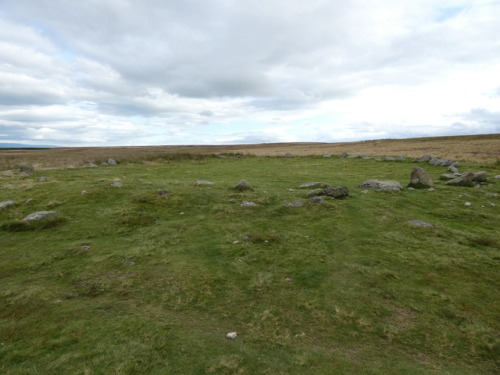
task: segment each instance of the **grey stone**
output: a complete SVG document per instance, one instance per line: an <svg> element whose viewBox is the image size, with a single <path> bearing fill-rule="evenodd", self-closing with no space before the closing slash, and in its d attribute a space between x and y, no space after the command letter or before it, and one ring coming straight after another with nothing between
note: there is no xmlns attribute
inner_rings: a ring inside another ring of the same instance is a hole
<svg viewBox="0 0 500 375"><path fill-rule="evenodd" d="M420 220L413 220L409 222L409 223L414 226L425 227L432 227L433 225L424 221Z"/></svg>
<svg viewBox="0 0 500 375"><path fill-rule="evenodd" d="M323 157L325 158L329 158L333 156L330 154L324 154Z"/></svg>
<svg viewBox="0 0 500 375"><path fill-rule="evenodd" d="M464 203L464 205L470 207L468 206L472 206L472 202L467 201L467 202Z"/></svg>
<svg viewBox="0 0 500 375"><path fill-rule="evenodd" d="M97 165L93 163L89 163L91 162L87 163L86 162L85 167L90 167L94 168L92 167L97 167Z"/></svg>
<svg viewBox="0 0 500 375"><path fill-rule="evenodd" d="M472 183L474 179L474 172L468 172L463 175L450 180L446 182L447 185L462 186L470 186L474 185Z"/></svg>
<svg viewBox="0 0 500 375"><path fill-rule="evenodd" d="M448 168L448 171L452 173L459 173L459 172L458 168L452 165L451 164Z"/></svg>
<svg viewBox="0 0 500 375"><path fill-rule="evenodd" d="M19 171L22 173L29 174L33 174L34 172L34 167L30 164L24 164L19 167Z"/></svg>
<svg viewBox="0 0 500 375"><path fill-rule="evenodd" d="M6 201L0 202L0 210L8 207L14 205L16 205L16 201L12 200L10 200Z"/></svg>
<svg viewBox="0 0 500 375"><path fill-rule="evenodd" d="M324 189L315 189L308 192L307 195L308 197L323 196L327 196L332 197L336 199L340 199L348 196L349 194L347 187L339 186L337 187L332 187Z"/></svg>
<svg viewBox="0 0 500 375"><path fill-rule="evenodd" d="M304 202L302 201L294 201L296 202L285 203L284 206L289 207L300 207L304 205Z"/></svg>
<svg viewBox="0 0 500 375"><path fill-rule="evenodd" d="M239 205L242 207L248 207L257 206L257 204L253 202L248 201L244 201Z"/></svg>
<svg viewBox="0 0 500 375"><path fill-rule="evenodd" d="M348 155L347 158L362 158L365 156L361 154L354 154L352 155Z"/></svg>
<svg viewBox="0 0 500 375"><path fill-rule="evenodd" d="M111 186L116 187L121 187L124 185L120 182L116 181L112 183Z"/></svg>
<svg viewBox="0 0 500 375"><path fill-rule="evenodd" d="M22 221L38 221L53 217L57 215L57 211L39 211L30 214L25 217Z"/></svg>
<svg viewBox="0 0 500 375"><path fill-rule="evenodd" d="M310 183L305 183L298 186L299 189L312 188L327 188L332 186L331 184L324 182L308 182Z"/></svg>
<svg viewBox="0 0 500 375"><path fill-rule="evenodd" d="M348 156L349 155L345 152L343 152L338 156L341 158L347 158Z"/></svg>
<svg viewBox="0 0 500 375"><path fill-rule="evenodd" d="M325 202L324 198L320 196L316 196L318 197L314 197L308 201L311 203L314 204L321 204Z"/></svg>
<svg viewBox="0 0 500 375"><path fill-rule="evenodd" d="M422 156L416 161L421 162L429 162L432 158L432 156L427 154Z"/></svg>
<svg viewBox="0 0 500 375"><path fill-rule="evenodd" d="M347 187L341 186L337 186L339 187L334 187L328 188L323 190L321 195L332 197L335 199L341 199L346 197L350 195L349 194Z"/></svg>
<svg viewBox="0 0 500 375"><path fill-rule="evenodd" d="M42 182L46 181L48 179L44 176L42 176L38 178L37 181Z"/></svg>
<svg viewBox="0 0 500 375"><path fill-rule="evenodd" d="M240 182L233 187L233 189L240 191L253 190L253 189L250 184L246 181L245 180L241 180Z"/></svg>
<svg viewBox="0 0 500 375"><path fill-rule="evenodd" d="M385 159L383 160L388 161L394 161L397 159L393 157L385 157Z"/></svg>
<svg viewBox="0 0 500 375"><path fill-rule="evenodd" d="M487 172L483 171L478 171L480 172L474 172L473 181L478 182L487 182Z"/></svg>
<svg viewBox="0 0 500 375"><path fill-rule="evenodd" d="M314 189L312 190L307 193L307 197L311 197L318 196L322 195L323 189Z"/></svg>
<svg viewBox="0 0 500 375"><path fill-rule="evenodd" d="M199 186L204 185L214 185L214 182L205 180L196 180L195 183L195 185Z"/></svg>
<svg viewBox="0 0 500 375"><path fill-rule="evenodd" d="M500 175L496 175L495 174L494 179L500 179Z"/></svg>
<svg viewBox="0 0 500 375"><path fill-rule="evenodd" d="M110 158L107 160L107 164L110 165L117 165L117 163L114 159Z"/></svg>
<svg viewBox="0 0 500 375"><path fill-rule="evenodd" d="M433 181L429 174L423 169L418 167L417 167L413 169L413 170L410 177L410 182L408 186L417 189L423 189L433 187L434 185Z"/></svg>
<svg viewBox="0 0 500 375"><path fill-rule="evenodd" d="M392 180L383 181L375 179L371 179L373 180L368 180L362 183L359 187L361 188L368 189L372 189L382 191L400 191L402 188L401 184L397 181L390 181Z"/></svg>

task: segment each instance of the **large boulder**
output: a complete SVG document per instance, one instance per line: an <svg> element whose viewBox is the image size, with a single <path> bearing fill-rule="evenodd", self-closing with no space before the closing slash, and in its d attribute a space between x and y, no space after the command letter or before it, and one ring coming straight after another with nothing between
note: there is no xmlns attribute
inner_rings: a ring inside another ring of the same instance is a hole
<svg viewBox="0 0 500 375"><path fill-rule="evenodd" d="M410 182L408 186L413 188L420 189L430 188L434 186L433 180L432 179L428 173L423 169L418 167L417 167L413 169L413 170L410 177Z"/></svg>
<svg viewBox="0 0 500 375"><path fill-rule="evenodd" d="M31 221L38 221L47 219L53 217L57 215L57 211L40 211L29 214L22 221L28 222Z"/></svg>
<svg viewBox="0 0 500 375"><path fill-rule="evenodd" d="M359 187L365 189L372 189L380 191L399 191L402 189L402 185L397 181L387 180L385 181L374 179L370 180L368 180L362 183Z"/></svg>

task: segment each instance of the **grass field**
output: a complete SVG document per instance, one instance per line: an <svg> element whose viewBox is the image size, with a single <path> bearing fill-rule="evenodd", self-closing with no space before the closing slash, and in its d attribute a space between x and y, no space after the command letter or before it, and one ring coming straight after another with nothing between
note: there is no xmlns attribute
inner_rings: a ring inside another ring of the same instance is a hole
<svg viewBox="0 0 500 375"><path fill-rule="evenodd" d="M5 374L220 374L497 374L499 370L499 320L500 180L493 178L500 170L494 162L481 169L488 171L489 181L478 188L449 187L437 179L447 168L422 164L316 156L302 157L196 157L183 154L165 160L136 162L95 168L48 169L29 175L8 172L0 176L0 201L15 200L18 204L0 210L0 373ZM398 192L363 191L358 184L372 178L397 180L406 185L413 166L423 166L435 179L435 190L405 190ZM297 186L315 180L349 187L350 197L340 200L329 199L322 204L309 204L306 192ZM57 218L32 224L20 221L27 214L42 210L57 210ZM241 193L230 188L242 178L250 182L255 190ZM431 223L433 227L415 227L408 222L415 219ZM285 202L305 201L303 207L284 207ZM195 186L194 180L212 180L215 185ZM465 162L460 170L478 170L479 166ZM256 203L255 207L240 207L243 200ZM237 332L236 340L226 339L227 332ZM158 196L165 188L170 194ZM119 180L121 187L110 186Z"/></svg>

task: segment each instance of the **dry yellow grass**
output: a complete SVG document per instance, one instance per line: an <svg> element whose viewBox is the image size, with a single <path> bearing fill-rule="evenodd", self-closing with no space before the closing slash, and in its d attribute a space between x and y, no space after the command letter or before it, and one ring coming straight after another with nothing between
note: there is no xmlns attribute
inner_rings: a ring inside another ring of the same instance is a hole
<svg viewBox="0 0 500 375"><path fill-rule="evenodd" d="M373 156L396 156L419 157L424 154L482 165L492 165L500 161L500 134L490 134L486 135L460 136L400 139L391 139L338 143L282 143L247 145L180 146L108 147L89 147L46 149L14 149L10 150L0 149L0 169L9 169L23 163L31 163L38 169L80 166L88 162L94 162L99 163L111 158L121 161L134 161L153 160L159 158L163 154L179 154L183 153L202 154L236 153L263 156L276 156L288 154L300 156L329 154L337 155L343 152L350 154L361 154Z"/></svg>

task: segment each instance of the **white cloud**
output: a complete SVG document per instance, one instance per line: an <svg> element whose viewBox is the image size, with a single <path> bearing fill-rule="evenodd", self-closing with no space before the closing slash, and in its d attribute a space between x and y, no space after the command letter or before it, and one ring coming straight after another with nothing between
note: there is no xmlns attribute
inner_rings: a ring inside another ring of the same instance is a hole
<svg viewBox="0 0 500 375"><path fill-rule="evenodd" d="M84 2L17 0L0 4L0 141L27 142L40 139L60 145L107 144L210 143L262 141L325 141L449 134L460 132L459 125L473 133L499 132L498 123L485 119L500 108L500 25L495 17L500 11L500 2L490 0L386 0L377 2L312 0L305 3L298 0L263 1L191 0L175 2L156 0L88 0ZM282 119L277 126L273 118Z"/></svg>

